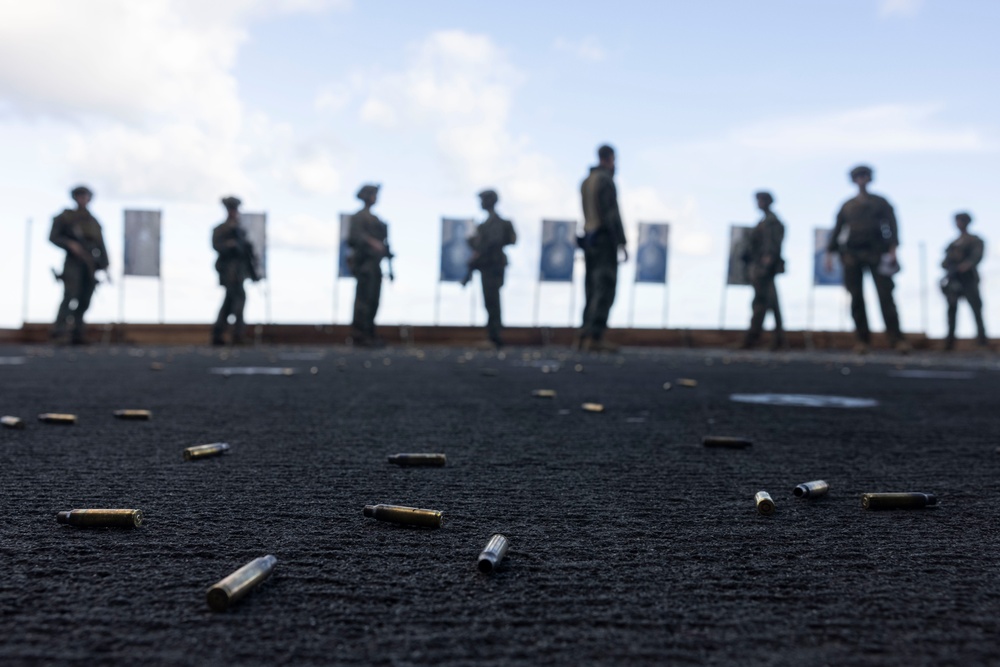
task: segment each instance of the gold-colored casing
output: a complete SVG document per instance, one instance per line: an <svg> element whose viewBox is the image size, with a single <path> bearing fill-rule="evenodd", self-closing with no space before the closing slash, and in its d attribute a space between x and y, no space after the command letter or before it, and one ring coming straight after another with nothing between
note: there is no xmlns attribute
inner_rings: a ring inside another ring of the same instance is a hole
<svg viewBox="0 0 1000 667"><path fill-rule="evenodd" d="M117 527L132 528L139 527L143 522L143 514L141 510L131 509L74 509L74 510L57 513L57 522L79 527Z"/></svg>
<svg viewBox="0 0 1000 667"><path fill-rule="evenodd" d="M713 448L723 448L740 449L752 446L752 441L746 438L726 436L717 436L709 435L703 437L703 446Z"/></svg>
<svg viewBox="0 0 1000 667"><path fill-rule="evenodd" d="M532 391L532 396L538 398L555 398L557 394L556 390L548 389L536 389Z"/></svg>
<svg viewBox="0 0 1000 667"><path fill-rule="evenodd" d="M38 420L44 423L71 425L75 424L77 420L77 416L72 414L56 413L43 413L38 415Z"/></svg>
<svg viewBox="0 0 1000 667"><path fill-rule="evenodd" d="M761 514L766 516L772 514L775 510L775 503L767 491L760 491L755 494L755 502L757 511Z"/></svg>
<svg viewBox="0 0 1000 667"><path fill-rule="evenodd" d="M596 413L602 413L605 409L603 404L597 403L591 403L583 403L581 407L584 411Z"/></svg>
<svg viewBox="0 0 1000 667"><path fill-rule="evenodd" d="M401 453L386 457L388 463L404 467L442 467L446 465L446 455L441 453Z"/></svg>
<svg viewBox="0 0 1000 667"><path fill-rule="evenodd" d="M681 378L676 381L678 386L689 388L695 388L698 384L697 380L688 378Z"/></svg>
<svg viewBox="0 0 1000 667"><path fill-rule="evenodd" d="M793 493L796 497L809 498L814 498L828 494L829 486L824 480L815 480L798 485L794 488Z"/></svg>
<svg viewBox="0 0 1000 667"><path fill-rule="evenodd" d="M124 409L120 410L115 410L113 414L115 418L123 420L150 420L152 417L152 413L150 410L140 409Z"/></svg>
<svg viewBox="0 0 1000 667"><path fill-rule="evenodd" d="M183 450L183 456L186 461L222 455L229 451L230 447L227 443L215 443L188 447Z"/></svg>
<svg viewBox="0 0 1000 667"><path fill-rule="evenodd" d="M364 516L377 519L376 520L406 525L434 528L440 528L443 522L443 513L439 511L402 506L380 504L378 505L366 505L363 510Z"/></svg>
<svg viewBox="0 0 1000 667"><path fill-rule="evenodd" d="M234 572L208 589L206 597L208 605L213 611L223 611L241 599L270 576L276 566L277 560L274 555L266 555L255 559Z"/></svg>
<svg viewBox="0 0 1000 667"><path fill-rule="evenodd" d="M935 494L916 492L906 492L904 493L867 493L862 495L862 508L868 510L915 509L921 509L938 504Z"/></svg>

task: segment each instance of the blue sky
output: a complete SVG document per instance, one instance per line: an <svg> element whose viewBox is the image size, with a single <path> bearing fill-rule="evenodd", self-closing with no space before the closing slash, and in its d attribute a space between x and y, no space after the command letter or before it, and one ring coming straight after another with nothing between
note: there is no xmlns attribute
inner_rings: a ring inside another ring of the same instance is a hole
<svg viewBox="0 0 1000 667"><path fill-rule="evenodd" d="M20 325L25 220L32 217L29 320L49 321L60 295L47 270L61 263L60 253L46 242L50 217L67 204L66 189L78 180L91 184L116 271L121 267L123 208L162 209L165 309L168 322L210 322L221 299L208 238L223 213L217 199L232 192L244 198L247 211L268 211L271 235L269 285L250 289L249 319L268 316L278 322L346 321L354 284L333 282L338 215L355 210L354 190L366 180L384 183L378 213L390 223L399 280L384 289L381 323L430 323L440 293L442 323L484 322L480 307L470 312L470 294L453 285L436 286L440 217L478 216L477 190L494 186L519 232L504 294L505 321L511 326L533 323L541 218L579 219L578 185L604 140L618 148L620 198L631 241L639 221L671 223L669 326L718 327L730 223L755 223L754 190L772 189L785 226L788 272L778 282L788 328L806 327L810 294L815 300L814 327L846 327L843 294L833 288L810 291L812 228L830 225L841 202L852 194L845 172L859 161L876 166L875 189L896 205L903 244L897 294L905 330L922 330L921 286L927 282L929 331L943 333L944 303L936 285L943 246L955 235L950 218L956 210L970 209L989 252L983 267L988 326L996 331L1000 314L989 288L1000 280L991 222L1000 218L996 79L1000 56L991 31L1000 23L1000 4L976 1L904 0L642 2L508 3L219 0L206 7L192 0L0 2L0 138L7 149L0 163L0 215L11 258L1 264L0 326ZM157 320L156 281L129 277L125 283L125 315L131 322ZM542 324L570 323L570 289L546 284L540 291ZM645 284L635 290L635 325L660 326L663 291ZM121 279L100 289L90 314L92 322L118 319ZM749 289L730 288L724 324L743 328L749 319ZM629 324L633 265L623 265L612 326ZM921 275L921 242L926 248L928 271ZM971 320L964 310L960 327L968 335Z"/></svg>

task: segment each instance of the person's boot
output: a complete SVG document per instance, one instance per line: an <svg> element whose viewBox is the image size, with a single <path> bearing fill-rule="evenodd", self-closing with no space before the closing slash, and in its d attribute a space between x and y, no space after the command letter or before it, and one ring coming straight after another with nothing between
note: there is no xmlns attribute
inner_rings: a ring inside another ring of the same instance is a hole
<svg viewBox="0 0 1000 667"><path fill-rule="evenodd" d="M785 335L782 330L776 330L773 335L770 345L770 351L788 350L789 346Z"/></svg>
<svg viewBox="0 0 1000 667"><path fill-rule="evenodd" d="M955 340L954 336L948 336L945 340L942 346L942 350L949 352L954 351L955 347Z"/></svg>

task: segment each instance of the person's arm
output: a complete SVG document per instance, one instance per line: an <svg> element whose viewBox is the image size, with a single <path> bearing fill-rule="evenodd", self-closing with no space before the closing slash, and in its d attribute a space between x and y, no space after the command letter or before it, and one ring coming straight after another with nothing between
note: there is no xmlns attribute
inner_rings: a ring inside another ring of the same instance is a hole
<svg viewBox="0 0 1000 667"><path fill-rule="evenodd" d="M784 234L784 225L775 217L771 215L771 220L764 238L762 257L764 265L769 267L775 264L780 257Z"/></svg>
<svg viewBox="0 0 1000 667"><path fill-rule="evenodd" d="M73 236L67 233L67 228L71 224L68 218L68 212L64 212L54 218L49 238L50 242L66 251L70 254L92 266L93 264L93 258L89 256L82 244Z"/></svg>
<svg viewBox="0 0 1000 667"><path fill-rule="evenodd" d="M897 222L893 207L884 199L885 209L883 216L883 220L889 231L889 237L887 241L889 245L889 253L894 254L899 244L898 231Z"/></svg>
<svg viewBox="0 0 1000 667"><path fill-rule="evenodd" d="M827 247L827 253L833 253L839 251L839 237L842 231L843 226L845 222L844 208L842 207L836 216L835 225L828 238Z"/></svg>
<svg viewBox="0 0 1000 667"><path fill-rule="evenodd" d="M978 238L974 238L970 246L967 258L958 267L959 272L964 273L973 270L982 261L984 254L984 242Z"/></svg>
<svg viewBox="0 0 1000 667"><path fill-rule="evenodd" d="M516 244L517 238L516 232L511 221L507 220L505 222L506 239L505 237L505 245L511 245Z"/></svg>
<svg viewBox="0 0 1000 667"><path fill-rule="evenodd" d="M102 230L98 226L96 242L100 255L96 260L96 268L100 270L107 270L109 266L109 258L103 237Z"/></svg>

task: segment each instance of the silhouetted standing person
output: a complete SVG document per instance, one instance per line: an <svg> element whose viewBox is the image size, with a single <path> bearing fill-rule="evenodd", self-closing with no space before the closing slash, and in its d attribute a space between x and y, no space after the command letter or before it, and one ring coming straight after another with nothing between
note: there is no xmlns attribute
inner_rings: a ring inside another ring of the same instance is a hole
<svg viewBox="0 0 1000 667"><path fill-rule="evenodd" d="M502 326L500 290L504 283L504 277L507 261L503 248L516 242L516 233L511 222L500 217L495 210L498 199L497 193L491 189L479 193L482 209L488 213L487 219L476 228L474 235L469 238L468 242L473 251L469 264L469 274L463 284L467 283L474 270L479 270L481 279L485 307L488 315L487 330L490 341L498 348L504 345L500 334Z"/></svg>
<svg viewBox="0 0 1000 667"><path fill-rule="evenodd" d="M979 276L977 267L984 255L984 243L981 238L968 232L968 227L972 221L971 215L963 212L955 215L955 224L960 233L958 238L947 247L942 267L948 272L941 285L948 304L948 333L945 344L945 349L950 350L954 349L957 312L959 299L964 297L972 308L977 328L977 342L982 348L988 345L982 312L982 302L979 287Z"/></svg>
<svg viewBox="0 0 1000 667"><path fill-rule="evenodd" d="M844 285L851 296L851 309L856 328L856 352L865 353L869 350L870 334L863 293L863 276L867 269L874 281L890 345L900 352L908 352L910 348L901 333L897 310L893 298L894 281L892 277L899 269L896 257L898 242L897 221L892 207L886 199L868 191L868 186L873 179L871 167L861 165L850 171L850 178L858 187L858 195L844 203L837 216L827 249L829 253L839 251L844 271ZM832 266L832 258L828 255L826 261L828 271Z"/></svg>
<svg viewBox="0 0 1000 667"><path fill-rule="evenodd" d="M79 345L86 342L84 334L84 315L88 309L97 284L96 271L107 271L109 264L100 224L87 208L94 194L83 185L73 188L70 194L76 204L76 209L66 209L54 218L50 234L50 241L67 252L62 274L58 276L64 286L64 293L51 334L53 340L61 341L65 335L71 316L73 321L70 343Z"/></svg>
<svg viewBox="0 0 1000 667"><path fill-rule="evenodd" d="M379 304L382 278L381 259L392 256L387 245L387 227L371 210L377 200L379 185L365 185L357 192L357 197L365 206L351 217L348 242L352 251L349 265L356 280L356 289L352 330L353 343L360 346L377 346L382 343L375 335L375 319Z"/></svg>
<svg viewBox="0 0 1000 667"><path fill-rule="evenodd" d="M584 235L577 240L585 256L585 302L582 325L578 340L579 349L598 351L614 351L618 347L603 340L608 318L616 293L619 249L624 253L624 261L628 260L625 235L618 205L616 187L613 179L615 172L615 152L611 146L603 145L598 150L599 164L591 168L590 173L580 186L584 216Z"/></svg>
<svg viewBox="0 0 1000 667"><path fill-rule="evenodd" d="M227 219L213 229L212 245L218 256L215 267L219 275L219 281L226 291L224 299L212 331L211 344L219 346L225 344L224 336L230 316L234 317L233 331L231 341L234 346L244 343L244 310L246 299L244 284L246 279L257 281L259 277L256 269L254 248L240 224L239 208L242 202L237 198L230 196L220 200L227 211Z"/></svg>
<svg viewBox="0 0 1000 667"><path fill-rule="evenodd" d="M749 233L746 259L748 275L754 290L754 297L752 303L752 319L742 345L745 350L754 346L761 334L764 320L769 309L773 314L775 326L771 349L778 349L786 344L775 281L776 275L784 272L784 262L781 256L781 249L784 237L784 226L771 209L774 199L770 192L762 191L755 194L758 208L763 212L764 217Z"/></svg>

